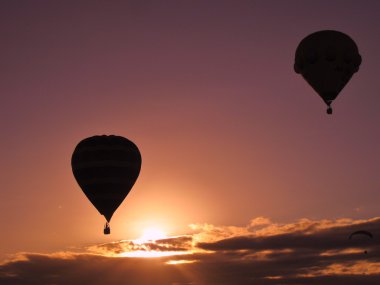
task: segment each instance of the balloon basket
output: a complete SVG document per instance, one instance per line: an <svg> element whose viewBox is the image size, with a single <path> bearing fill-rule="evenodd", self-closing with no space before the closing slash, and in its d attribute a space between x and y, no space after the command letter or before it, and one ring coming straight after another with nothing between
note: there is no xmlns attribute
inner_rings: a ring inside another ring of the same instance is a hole
<svg viewBox="0 0 380 285"><path fill-rule="evenodd" d="M104 235L109 235L110 233L110 227L108 222L107 222L104 227Z"/></svg>

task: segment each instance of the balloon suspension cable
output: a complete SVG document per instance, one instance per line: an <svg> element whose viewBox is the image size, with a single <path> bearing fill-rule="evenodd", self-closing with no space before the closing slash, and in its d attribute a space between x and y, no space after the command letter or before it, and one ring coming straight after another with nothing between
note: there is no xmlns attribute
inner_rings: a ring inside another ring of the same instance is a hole
<svg viewBox="0 0 380 285"><path fill-rule="evenodd" d="M110 234L110 226L108 222L107 221L104 227L104 234L106 235Z"/></svg>

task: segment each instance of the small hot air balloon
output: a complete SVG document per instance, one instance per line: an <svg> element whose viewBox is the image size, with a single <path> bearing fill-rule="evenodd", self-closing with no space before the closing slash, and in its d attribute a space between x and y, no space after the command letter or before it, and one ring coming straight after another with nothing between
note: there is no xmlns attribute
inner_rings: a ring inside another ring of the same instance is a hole
<svg viewBox="0 0 380 285"><path fill-rule="evenodd" d="M350 234L349 239L351 240L354 236L359 235L363 235L368 237L372 239L373 239L373 234L371 232L363 230L358 230L360 231L356 231ZM364 253L367 254L367 250L365 250Z"/></svg>
<svg viewBox="0 0 380 285"><path fill-rule="evenodd" d="M126 197L135 183L139 175L141 167L141 156L139 150L135 144L124 137L111 135L103 135L90 137L83 140L77 145L72 155L71 165L74 176L83 192L94 206L106 219L104 234L109 234L110 230L109 223L114 213Z"/></svg>
<svg viewBox="0 0 380 285"><path fill-rule="evenodd" d="M295 72L301 74L304 78L319 95L328 106L327 113L332 114L331 104L351 78L358 70L362 60L355 42L347 35L341 32L332 30L322 30L309 35L302 40L298 46L295 55L295 61L294 68Z"/></svg>

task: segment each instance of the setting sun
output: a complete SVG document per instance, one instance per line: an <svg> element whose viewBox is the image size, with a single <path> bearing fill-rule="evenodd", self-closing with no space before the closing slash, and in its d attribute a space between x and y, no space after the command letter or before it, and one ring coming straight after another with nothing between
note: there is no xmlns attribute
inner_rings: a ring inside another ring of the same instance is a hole
<svg viewBox="0 0 380 285"><path fill-rule="evenodd" d="M189 254L193 253L189 250L177 250L173 249L172 241L179 237L168 237L162 229L154 227L144 229L142 236L135 240L130 241L132 245L132 248L129 248L117 256L126 257L161 257Z"/></svg>
<svg viewBox="0 0 380 285"><path fill-rule="evenodd" d="M149 241L153 241L161 239L167 238L167 236L164 231L158 228L152 227L153 228L148 228L144 230L142 236L133 242L138 243L143 243Z"/></svg>

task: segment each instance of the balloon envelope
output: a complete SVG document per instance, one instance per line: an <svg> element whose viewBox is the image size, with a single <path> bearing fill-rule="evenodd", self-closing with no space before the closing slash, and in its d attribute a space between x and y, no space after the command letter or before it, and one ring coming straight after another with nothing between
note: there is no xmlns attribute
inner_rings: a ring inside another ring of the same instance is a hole
<svg viewBox="0 0 380 285"><path fill-rule="evenodd" d="M341 32L330 30L322 30L309 35L302 40L298 46L296 51L294 68L295 72L301 74L304 78L320 96L328 106L329 106L352 77L355 72L357 72L361 63L361 58L356 44L349 36Z"/></svg>
<svg viewBox="0 0 380 285"><path fill-rule="evenodd" d="M109 136L104 135L90 137L83 140L77 145L72 155L72 171L79 185L84 193L100 214L104 215L108 223L111 219L113 214L123 201L130 191L138 177L141 167L141 155L136 145L132 142L124 137L111 135Z"/></svg>

